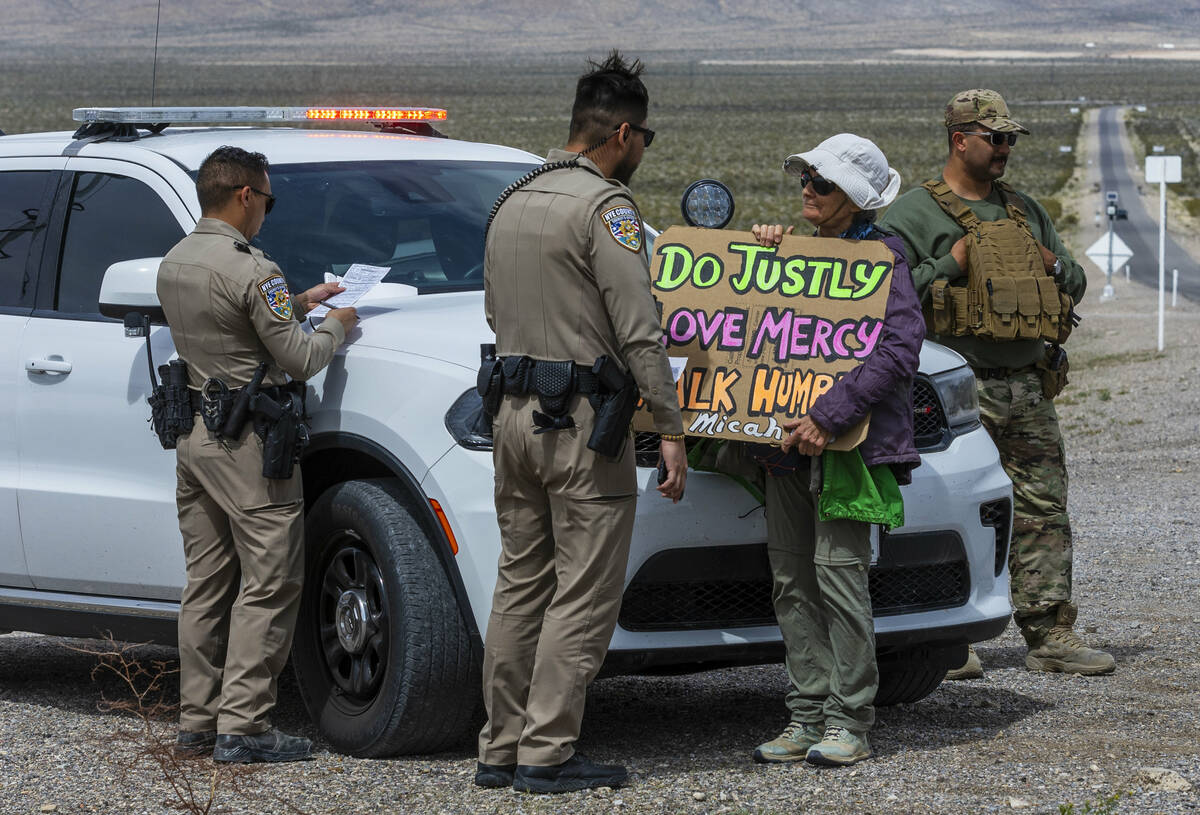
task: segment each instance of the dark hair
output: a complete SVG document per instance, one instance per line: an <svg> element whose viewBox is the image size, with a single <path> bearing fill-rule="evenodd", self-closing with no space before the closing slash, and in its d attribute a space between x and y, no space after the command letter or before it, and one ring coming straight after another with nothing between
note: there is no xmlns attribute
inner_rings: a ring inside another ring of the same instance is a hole
<svg viewBox="0 0 1200 815"><path fill-rule="evenodd" d="M648 112L648 92L640 77L644 67L639 59L628 64L615 48L602 63L588 61L592 69L578 80L570 127L569 140L594 144L609 135L620 123L640 124L646 120Z"/></svg>
<svg viewBox="0 0 1200 815"><path fill-rule="evenodd" d="M948 152L953 153L953 134L977 130L980 126L978 122L971 122L967 123L961 123L947 126Z"/></svg>
<svg viewBox="0 0 1200 815"><path fill-rule="evenodd" d="M202 214L208 213L220 208L235 190L245 186L257 187L269 170L269 162L262 153L252 152L234 146L221 146L208 155L201 164L196 179L197 194Z"/></svg>

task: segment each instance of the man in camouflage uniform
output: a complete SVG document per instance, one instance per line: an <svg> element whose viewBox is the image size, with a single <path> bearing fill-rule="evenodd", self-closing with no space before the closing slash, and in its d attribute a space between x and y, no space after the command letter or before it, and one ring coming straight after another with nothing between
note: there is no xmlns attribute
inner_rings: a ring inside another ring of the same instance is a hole
<svg viewBox="0 0 1200 815"><path fill-rule="evenodd" d="M997 340L974 335L952 336L931 333L931 338L960 352L976 372L982 421L998 448L1014 490L1014 524L1009 560L1014 618L1029 646L1025 664L1030 670L1094 674L1110 673L1116 665L1111 654L1086 646L1073 631L1077 610L1072 601L1072 537L1066 505L1067 481L1064 446L1052 398L1044 396L1041 367L1047 351L1041 339ZM1060 289L1078 303L1087 285L1084 273L1060 240L1045 209L1032 198L999 182L1018 134L1030 132L1011 118L1004 100L995 91L978 89L955 94L945 111L950 152L941 178L955 207L966 206L981 223L1009 218L1008 197L1024 215L1036 244L1029 243L1033 266L1042 265ZM903 237L918 294L928 307L931 288L938 281L960 282L969 273L965 229L938 204L933 190L921 186L899 197L880 222L882 228ZM949 678L969 678L983 674L973 649L965 666L949 674Z"/></svg>

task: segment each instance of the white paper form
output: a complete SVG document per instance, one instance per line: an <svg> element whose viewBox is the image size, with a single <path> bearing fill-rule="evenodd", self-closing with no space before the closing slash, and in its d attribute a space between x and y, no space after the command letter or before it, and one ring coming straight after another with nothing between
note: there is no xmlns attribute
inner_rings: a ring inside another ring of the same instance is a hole
<svg viewBox="0 0 1200 815"><path fill-rule="evenodd" d="M323 318L331 309L352 306L363 296L382 280L391 270L390 268L363 264L352 264L341 277L326 274L327 282L336 282L345 287L345 290L327 299L308 313L307 318Z"/></svg>

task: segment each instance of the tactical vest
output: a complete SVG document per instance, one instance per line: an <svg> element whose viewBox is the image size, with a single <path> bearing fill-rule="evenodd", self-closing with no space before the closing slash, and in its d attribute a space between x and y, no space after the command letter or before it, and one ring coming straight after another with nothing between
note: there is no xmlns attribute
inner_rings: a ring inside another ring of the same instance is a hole
<svg viewBox="0 0 1200 815"><path fill-rule="evenodd" d="M965 285L960 281L935 280L932 285L930 301L925 307L926 327L934 333L949 336L972 335L995 341L1038 339L1060 344L1066 340L1073 326L1071 317L1072 299L1058 287L1053 277L1046 273L1040 249L1015 191L1003 181L995 182L1009 217L984 222L952 191L943 179L935 179L922 184L939 206L966 232L967 277Z"/></svg>

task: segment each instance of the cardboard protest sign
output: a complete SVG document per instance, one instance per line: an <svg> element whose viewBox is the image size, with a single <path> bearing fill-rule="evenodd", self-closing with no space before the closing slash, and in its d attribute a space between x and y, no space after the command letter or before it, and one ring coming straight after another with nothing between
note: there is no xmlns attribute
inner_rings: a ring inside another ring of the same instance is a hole
<svg viewBox="0 0 1200 815"><path fill-rule="evenodd" d="M749 232L671 227L656 238L651 273L653 294L663 303L663 319L669 356L688 358L677 386L686 435L778 444L784 439L783 421L806 414L814 402L842 376L869 357L881 337L895 256L882 242L787 236L775 249L760 246ZM866 437L866 419L829 446L833 449L852 449ZM654 429L649 414L642 408L634 419L637 429Z"/></svg>

